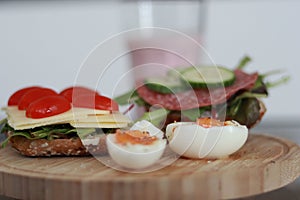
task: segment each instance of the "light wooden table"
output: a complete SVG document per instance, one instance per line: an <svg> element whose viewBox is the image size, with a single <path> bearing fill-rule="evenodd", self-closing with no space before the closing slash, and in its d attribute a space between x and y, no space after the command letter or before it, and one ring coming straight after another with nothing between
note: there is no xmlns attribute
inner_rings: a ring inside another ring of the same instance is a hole
<svg viewBox="0 0 300 200"><path fill-rule="evenodd" d="M256 182L256 179L262 179L257 175L261 175L266 177L266 172L271 174L271 179L270 177L265 180L262 180L273 184L269 181L277 181L282 179L284 181L280 183L285 185L285 182L288 182L290 178L285 176L279 178L277 173L276 168L272 168L273 163L275 167L277 165L281 162L281 158L277 160L276 151L280 152L280 145L275 144L275 149L272 149L271 154L272 160L268 159L268 157L264 158L257 163L259 170L252 176L251 172L245 176L251 179L251 185L252 183L251 190L257 194L260 190L264 190L264 185L260 185L254 186L257 184L261 184L261 180ZM181 160L176 163L178 164L173 165L173 170L176 168L176 170L172 172L168 171L172 169L172 168L167 169L163 169L163 174L161 171L152 173L152 175L159 177L159 172L162 176L165 173L169 173L170 178L175 174L181 176L184 180L184 175L191 172L191 169L186 170L183 168L178 167L183 163L189 167L190 166L192 170L196 169L197 171L196 173L184 182L191 181L198 184L200 188L206 187L207 183L205 182L214 182L209 177L215 173L210 171L209 167L205 166L205 163L201 161L196 161L198 165L204 167L199 170L195 167L195 163L185 160ZM280 126L274 122L274 124L267 123L263 123L259 126L252 130L252 132L265 133L269 133L270 135L288 139L288 140L293 142L293 143L300 144L300 138L298 134L298 125L292 124L287 124ZM299 177L296 181L281 188L273 191L258 195L250 196L252 197L241 198L245 200L256 199L273 199L277 200L282 199L300 199L300 181ZM219 168L219 172L221 171L222 178L221 178L215 181L219 182L228 183L229 186L231 182L232 183L237 184L236 180L231 180L231 177L237 177L239 176L234 176L234 172L223 170L226 169L226 164L232 165L231 161L229 162L226 161L225 165L223 165L222 161L216 162ZM88 185L86 186L95 186L96 188L93 188L93 191L97 191L98 186L100 190L101 189L100 185L94 184L90 181L99 181L96 176L104 178L101 173L96 173L94 178L89 178L87 179L82 176L74 182L70 186L66 186L66 188L72 187L77 188L78 184L78 181L85 180ZM251 150L247 153L248 158L247 162L251 161L251 157L262 156L268 156L268 152L255 153L253 149L255 146L254 142L250 143L251 144L246 147ZM60 184L59 182L60 178L56 174L54 169L58 167L54 165L51 167L52 163L47 161L47 159L43 160L40 160L44 162L54 171L49 173L46 178L46 179L50 178L50 183L52 179L58 181L56 183ZM118 173L114 171L110 171L110 169L103 169L107 172L104 172L110 175L112 179L116 178L118 179L120 175L126 178L122 180L128 180L133 179L127 174ZM125 191L124 187L130 190L133 188L138 190L141 187L136 184L132 184L130 187L119 185L115 185L110 182L111 186L120 191ZM36 176L39 171L43 169L43 166L35 165L38 168L30 172L30 168L27 168L24 165L25 172L24 176L26 177L26 174L33 173L30 175ZM29 187L16 183L16 187L18 187L18 196L22 196L22 191L19 190L24 190ZM17 159L17 163L21 164L20 168L22 169L22 164L28 164L26 159L20 157L16 157ZM263 137L258 137L261 139L255 141L261 142L261 149L265 149L264 143L268 143L267 139ZM140 175L142 176L136 176L137 180L142 182L146 179L151 179L151 175L147 176ZM193 179L193 176L198 177L204 175L203 170L206 170L207 175L205 175L207 179L203 181L203 179ZM178 194L183 194L179 192L182 188L176 186L176 182L167 184L174 184L174 193L178 192ZM171 193L165 193L162 191L155 191L155 186L153 191L143 191L150 194L151 192L168 195ZM19 180L19 176L8 179L12 182L9 184L14 185L14 182L11 181L15 180L17 183ZM294 171L299 171L293 162L291 170ZM234 163L233 167L236 166L235 170L237 170L241 161ZM220 194L230 195L231 194L223 191L216 191ZM222 185L220 190L226 188L232 188L227 186L227 184ZM76 163L69 162L69 160L66 165L62 166L67 166L75 164L76 167ZM270 165L261 165L261 161L270 163ZM182 183L177 177L171 181L178 181L178 183ZM72 175L72 172L65 171L66 175ZM11 199L0 195L0 199ZM16 173L21 172L13 169L11 172ZM243 185L243 178L241 178L239 183ZM292 151L297 150L292 144ZM270 166L272 167L267 170L266 170L265 166ZM251 162L246 164L255 167ZM249 188L246 188L245 192L249 192ZM286 164L282 164L283 167L286 167ZM35 182L31 182L33 183L32 187L34 187ZM297 158L299 158L299 154L297 152ZM168 182L168 178L163 180ZM40 183L41 184L45 183L42 180ZM216 186L211 189L216 190ZM243 191L241 191L241 194L246 193ZM212 167L216 167L216 165L211 165ZM88 172L82 172L90 175ZM273 186L277 187L275 182ZM139 191L138 195L141 195L141 192ZM211 187L207 187L208 191ZM74 194L78 192L74 190ZM52 184L52 189L55 188ZM49 183L48 179L45 181ZM84 196L82 192L79 192L81 194ZM111 176L111 173L115 175ZM212 176L213 178L217 178L214 176ZM197 190L191 190L192 192ZM112 199L118 199L117 197ZM254 152L252 155L251 151ZM25 193L27 192L28 197L28 193L26 190ZM286 152L287 154L290 152ZM59 186L63 186L63 184ZM196 187L193 189L197 189ZM37 193L40 191L36 191ZM271 170L270 172L267 171ZM272 140L272 138L269 139ZM29 165L30 167L30 162ZM99 167L102 168L104 167ZM72 181L72 176L71 179ZM42 187L44 186L39 186ZM217 196L212 196L215 197Z"/></svg>
<svg viewBox="0 0 300 200"><path fill-rule="evenodd" d="M292 120L276 119L278 120L264 122L264 121L257 127L253 128L253 132L265 132L278 137L285 138L286 138L300 145L300 122L298 122L296 118L296 120L290 119ZM246 200L280 200L284 199L289 200L300 200L300 178L297 179L297 180L286 186L277 190L263 194L254 196L253 197L243 198L241 199Z"/></svg>

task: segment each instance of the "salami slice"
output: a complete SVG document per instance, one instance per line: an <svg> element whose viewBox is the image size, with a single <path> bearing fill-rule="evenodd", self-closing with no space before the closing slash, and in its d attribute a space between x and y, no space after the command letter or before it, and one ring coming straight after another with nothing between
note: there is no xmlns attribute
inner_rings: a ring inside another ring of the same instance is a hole
<svg viewBox="0 0 300 200"><path fill-rule="evenodd" d="M258 77L258 73L248 74L240 70L235 70L235 74L236 78L235 82L230 86L223 88L196 89L194 90L191 89L186 91L174 94L166 94L158 93L149 89L146 86L138 87L137 92L141 98L151 105L157 105L165 108L171 110L184 110L201 107L220 104L225 102L238 91L243 90L251 89L255 83Z"/></svg>

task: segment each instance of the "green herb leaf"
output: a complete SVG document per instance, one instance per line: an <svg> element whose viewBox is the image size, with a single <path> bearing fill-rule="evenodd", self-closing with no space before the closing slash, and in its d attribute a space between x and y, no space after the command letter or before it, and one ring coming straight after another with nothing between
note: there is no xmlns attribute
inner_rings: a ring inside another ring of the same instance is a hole
<svg viewBox="0 0 300 200"><path fill-rule="evenodd" d="M249 127L253 126L257 121L260 117L260 104L258 99L263 98L268 96L265 94L255 93L247 91L248 92L244 92L237 96L235 98L228 102L227 109L227 118L234 120Z"/></svg>
<svg viewBox="0 0 300 200"><path fill-rule="evenodd" d="M277 74L282 74L283 72L283 70L275 69L277 70L272 70L267 72L263 74L259 74L259 76L263 79L269 76Z"/></svg>
<svg viewBox="0 0 300 200"><path fill-rule="evenodd" d="M11 131L14 133L8 137L3 141L2 146L5 146L11 137L18 136L22 136L27 138L28 139L40 139L44 138L50 140L57 138L65 137L65 135L67 135L74 134L74 137L77 133L77 129L76 129L69 124L63 124L51 125L39 127L32 129L19 130L15 130L6 123L5 124L1 131L2 133L5 132ZM72 135L71 136L68 137L72 137Z"/></svg>
<svg viewBox="0 0 300 200"><path fill-rule="evenodd" d="M234 110L230 109L229 108L228 116L229 118L238 122L241 124L245 125L249 128L253 126L260 118L260 104L257 98L243 98L242 100L241 98L237 105L235 105Z"/></svg>
<svg viewBox="0 0 300 200"><path fill-rule="evenodd" d="M124 94L114 98L115 101L120 105L125 105L130 104L134 102L137 102L140 98L135 90L132 90Z"/></svg>
<svg viewBox="0 0 300 200"><path fill-rule="evenodd" d="M287 83L290 79L290 76L285 76L273 82L267 82L265 83L267 88L271 88L276 87L283 84Z"/></svg>
<svg viewBox="0 0 300 200"><path fill-rule="evenodd" d="M236 69L240 69L240 70L244 68L251 60L252 59L248 56L246 56L242 58L236 68Z"/></svg>
<svg viewBox="0 0 300 200"><path fill-rule="evenodd" d="M32 138L29 133L23 132L19 132L17 133L13 133L15 134L11 135L4 140L1 144L1 147L4 148L7 144L11 137L18 136L22 136L26 138L31 140L34 139L40 139L38 138Z"/></svg>
<svg viewBox="0 0 300 200"><path fill-rule="evenodd" d="M201 114L206 111L210 109L210 107L201 107L203 108L198 108L186 110L182 110L182 115L186 117L192 121L196 121L200 116L201 118Z"/></svg>
<svg viewBox="0 0 300 200"><path fill-rule="evenodd" d="M96 133L96 129L94 128L77 128L77 132L78 136L82 139L87 137L88 136L93 134Z"/></svg>
<svg viewBox="0 0 300 200"><path fill-rule="evenodd" d="M231 106L241 100L247 98L264 98L268 96L265 94L256 93L248 92L243 92L243 93L234 98L233 101L230 102L230 106Z"/></svg>
<svg viewBox="0 0 300 200"><path fill-rule="evenodd" d="M152 111L146 112L145 112L142 117L137 120L137 121L146 120L150 122L154 125L158 127L161 125L162 121L166 119L167 116L170 111L163 108L155 110Z"/></svg>
<svg viewBox="0 0 300 200"><path fill-rule="evenodd" d="M7 118L3 118L5 119L0 120L0 134L4 132L3 131L7 123Z"/></svg>

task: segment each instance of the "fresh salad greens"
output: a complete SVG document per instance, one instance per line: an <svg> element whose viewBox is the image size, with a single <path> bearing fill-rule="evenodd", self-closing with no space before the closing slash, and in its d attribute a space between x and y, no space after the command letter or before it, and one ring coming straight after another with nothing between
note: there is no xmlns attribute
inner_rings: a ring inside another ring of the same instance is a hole
<svg viewBox="0 0 300 200"><path fill-rule="evenodd" d="M192 121L196 121L199 116L200 116L204 113L212 109L211 108L210 106L206 106L208 107L194 108L195 109L182 110L182 115Z"/></svg>
<svg viewBox="0 0 300 200"><path fill-rule="evenodd" d="M5 147L10 139L11 137L18 136L22 136L26 138L31 140L40 139L44 139L51 140L55 139L72 138L80 137L81 139L86 137L95 135L100 134L105 134L113 132L115 130L106 128L107 129L91 128L75 128L73 127L69 124L62 124L50 125L38 127L31 129L19 130L15 130L10 126L8 125L7 120L8 119L2 119L0 122L0 131L1 139L0 141L1 147ZM5 134L6 132L7 136Z"/></svg>
<svg viewBox="0 0 300 200"><path fill-rule="evenodd" d="M158 127L160 126L162 121L166 118L170 111L163 108L159 108L161 109L157 109L149 112L145 112L141 118L139 118L139 121L144 120L146 120L150 122L154 125Z"/></svg>
<svg viewBox="0 0 300 200"><path fill-rule="evenodd" d="M267 83L266 78L274 74L280 73L280 71L272 71L265 74L259 74L259 75L252 89L247 91L239 91L223 104L213 106L220 112L226 112L226 118L236 120L242 124L249 125L254 124L260 117L261 102L259 99L267 97L269 88L271 88L287 82L290 78L287 76L283 77L276 81ZM193 66L188 68L177 70L175 74L173 69L167 73L167 77L152 78L146 79L145 84L151 90L165 94L166 93L172 93L179 92L183 89L192 89L187 87L183 87L185 83L183 80L179 81L173 78L185 77L189 84L192 82L197 89L200 83L201 88L205 82L202 78L195 74L195 71L192 71ZM243 70L251 60L250 56L246 56L240 60L235 69L230 70L226 68L216 67L223 72L221 74L221 79L214 79L213 74L207 71L207 77L211 80L213 84L217 84L222 83L223 86L228 86L234 82L234 70ZM114 99L121 105L131 104L135 103L139 106L143 106L147 108L152 106L148 104L137 94L136 90L132 90L127 93ZM188 120L194 121L198 118L206 114L212 110L212 105L204 107L181 111L181 115ZM155 123L159 125L159 121L164 119L169 115L179 111L175 111L163 109L159 109L157 110L145 112L141 119L150 119L152 115Z"/></svg>
<svg viewBox="0 0 300 200"><path fill-rule="evenodd" d="M114 100L120 105L126 105L134 103L138 105L138 106L142 106L146 105L146 102L142 99L140 98L135 89L133 90L131 90L128 92L115 98Z"/></svg>
<svg viewBox="0 0 300 200"><path fill-rule="evenodd" d="M47 126L38 127L33 129L18 130L14 130L13 128L9 126L6 119L1 120L1 124L4 124L2 130L1 129L1 134L8 133L8 137L1 143L2 147L6 146L7 143L11 137L18 136L22 136L28 139L32 139L32 140L36 139L40 139L44 138L50 140L58 138L65 138L76 137L77 135L77 130L68 124L51 125Z"/></svg>
<svg viewBox="0 0 300 200"><path fill-rule="evenodd" d="M244 56L240 61L237 66L236 69L238 69L242 70L251 60L252 59L248 56Z"/></svg>

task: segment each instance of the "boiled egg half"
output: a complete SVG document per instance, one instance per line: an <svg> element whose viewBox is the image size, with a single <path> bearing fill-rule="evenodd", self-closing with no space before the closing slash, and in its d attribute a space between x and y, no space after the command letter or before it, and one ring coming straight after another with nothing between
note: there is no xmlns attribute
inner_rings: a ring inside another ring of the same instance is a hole
<svg viewBox="0 0 300 200"><path fill-rule="evenodd" d="M173 151L182 156L190 158L194 158L198 159L205 158L221 158L226 157L232 154L240 149L245 143L247 139L248 135L248 130L246 126L241 125L235 121L228 121L222 122L218 120L209 118L200 118L195 122L176 122L168 125L166 129L166 136L169 142L169 146Z"/></svg>
<svg viewBox="0 0 300 200"><path fill-rule="evenodd" d="M163 132L149 122L145 120L136 123L128 130L118 130L113 134L109 134L106 139L107 146L109 154L113 161L119 165L126 168L133 169L140 169L145 168L152 165L158 161L161 157L165 149L167 140L163 138Z"/></svg>

